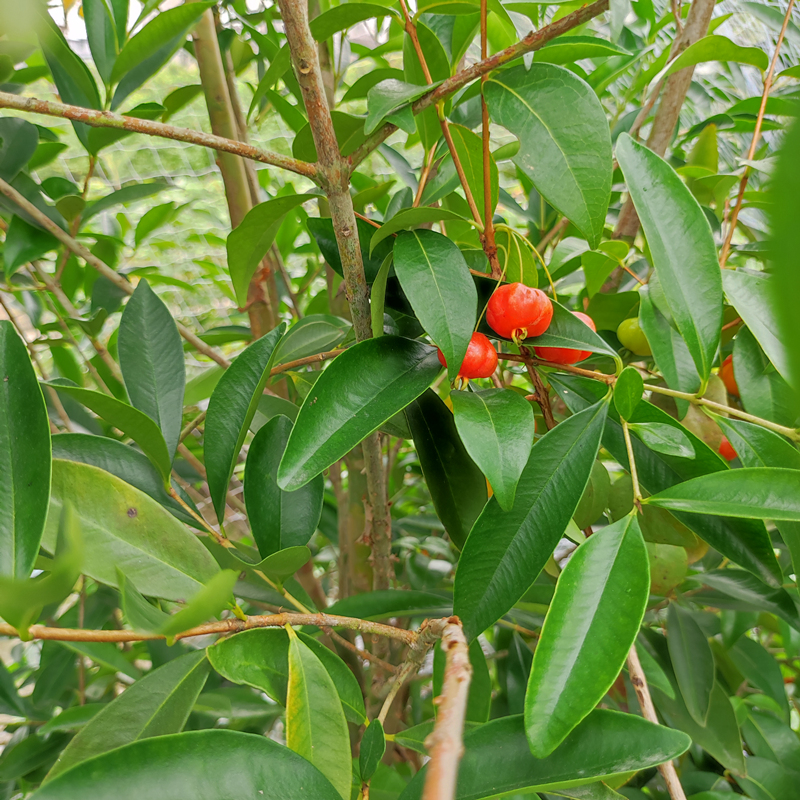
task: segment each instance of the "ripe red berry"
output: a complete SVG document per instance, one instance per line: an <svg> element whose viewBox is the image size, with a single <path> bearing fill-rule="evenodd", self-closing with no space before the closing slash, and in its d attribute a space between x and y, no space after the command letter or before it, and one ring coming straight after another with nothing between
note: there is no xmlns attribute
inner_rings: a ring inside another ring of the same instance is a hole
<svg viewBox="0 0 800 800"><path fill-rule="evenodd" d="M535 347L534 349L538 358L554 363L561 364L573 364L586 359L591 355L591 351L552 347ZM595 332L596 328L592 318L581 312L571 312Z"/></svg>
<svg viewBox="0 0 800 800"><path fill-rule="evenodd" d="M472 336L464 359L459 370L459 377L471 379L476 378L488 378L494 373L498 364L498 357L496 351L488 337L476 331ZM445 357L439 348L438 357L440 362L443 366L447 366Z"/></svg>
<svg viewBox="0 0 800 800"><path fill-rule="evenodd" d="M732 355L728 355L726 359L722 363L719 373L720 377L725 385L729 394L738 397L740 396L738 386L735 379L733 367L733 359Z"/></svg>
<svg viewBox="0 0 800 800"><path fill-rule="evenodd" d="M728 461L731 461L737 458L737 453L726 436L723 436L719 448L719 454Z"/></svg>
<svg viewBox="0 0 800 800"><path fill-rule="evenodd" d="M528 287L521 283L511 283L499 287L493 294L488 303L486 318L490 327L502 337L510 339L523 339L540 335L549 327L553 314L552 303L547 295L539 289Z"/></svg>

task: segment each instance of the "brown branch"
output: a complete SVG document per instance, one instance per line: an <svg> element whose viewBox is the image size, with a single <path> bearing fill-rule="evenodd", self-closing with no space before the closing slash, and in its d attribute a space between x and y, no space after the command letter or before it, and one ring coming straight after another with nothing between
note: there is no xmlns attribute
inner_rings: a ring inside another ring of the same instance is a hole
<svg viewBox="0 0 800 800"><path fill-rule="evenodd" d="M752 139L746 160L752 161L755 155L756 148L760 139L762 126L770 91L773 83L773 77L779 55L792 14L794 0L789 0L783 23L777 40L775 50L767 74L764 79L764 86L760 106ZM724 268L729 255L733 236L737 223L750 173L752 168L747 164L741 179L735 205L730 220L726 237L720 255L720 266Z"/></svg>
<svg viewBox="0 0 800 800"><path fill-rule="evenodd" d="M276 375L297 367L320 362L332 359L344 353L344 349L327 351L281 364L271 369L270 376Z"/></svg>
<svg viewBox="0 0 800 800"><path fill-rule="evenodd" d="M0 107L73 120L95 127L117 129L175 140L206 147L221 152L229 153L290 171L317 181L316 165L264 150L257 147L216 135L174 126L159 122L120 115L109 111L94 110L66 104L0 92Z"/></svg>
<svg viewBox="0 0 800 800"><path fill-rule="evenodd" d="M484 190L484 230L480 241L489 261L491 276L500 281L503 274L498 261L493 218L494 211L491 195L491 176L490 127L489 114L484 92L484 85L489 76L484 74L481 79L482 145L482 158ZM488 36L487 21L488 15L487 0L481 0L480 9L481 60L486 60L488 56Z"/></svg>
<svg viewBox="0 0 800 800"><path fill-rule="evenodd" d="M615 376L571 365L567 365L550 362L537 358L529 354L527 356L509 353L498 353L498 359L523 363L524 364L529 363L535 366L543 366L597 380L609 384L613 383L617 380Z"/></svg>
<svg viewBox="0 0 800 800"><path fill-rule="evenodd" d="M630 679L636 693L644 718L655 724L660 724L651 697L646 679L634 643L629 653L627 662ZM658 768L664 779L671 800L687 800L679 779L674 765L671 760L661 764Z"/></svg>
<svg viewBox="0 0 800 800"><path fill-rule="evenodd" d="M540 406L548 431L553 429L557 424L554 418L550 402L549 393L542 380L541 376L535 366L529 350L524 347L521 348L521 355L530 379L535 389L536 402Z"/></svg>
<svg viewBox="0 0 800 800"><path fill-rule="evenodd" d="M573 12L537 31L533 31L517 43L490 57L477 62L444 81L435 89L418 100L411 106L415 114L445 99L474 80L528 53L539 49L553 39L579 26L607 10L609 6L609 0L598 0ZM398 127L390 123L386 123L366 139L367 140L348 157L352 165L357 165L393 133Z"/></svg>
<svg viewBox="0 0 800 800"><path fill-rule="evenodd" d="M135 289L123 276L113 270L71 236L5 181L0 178L0 192L15 203L33 218L43 228L53 235L72 252L83 260L125 293L131 295ZM231 362L215 350L207 345L192 332L180 323L176 322L179 332L183 338L197 350L225 368L229 367Z"/></svg>
<svg viewBox="0 0 800 800"><path fill-rule="evenodd" d="M468 647L460 622L456 616L448 621L442 636L441 645L445 652L446 660L442 692L438 699L439 709L434 729L425 742L430 754L423 792L422 800L451 800L455 799L459 764L464 750L462 738L472 671Z"/></svg>

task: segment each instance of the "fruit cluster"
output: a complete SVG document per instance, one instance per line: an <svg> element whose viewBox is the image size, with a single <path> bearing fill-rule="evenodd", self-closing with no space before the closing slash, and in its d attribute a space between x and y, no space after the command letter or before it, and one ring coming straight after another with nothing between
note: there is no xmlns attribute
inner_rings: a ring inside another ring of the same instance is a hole
<svg viewBox="0 0 800 800"><path fill-rule="evenodd" d="M500 286L494 293L487 304L486 317L488 325L500 336L520 343L527 338L539 336L547 330L552 320L553 310L552 302L543 291L516 282ZM476 331L472 336L466 355L459 370L459 378L488 378L494 373L498 362L497 352L488 337ZM551 347L534 347L537 357L549 362L561 364L573 364L590 356L590 351ZM591 318L580 312L572 312L595 332L595 325ZM438 355L440 362L446 367L445 355L439 350Z"/></svg>

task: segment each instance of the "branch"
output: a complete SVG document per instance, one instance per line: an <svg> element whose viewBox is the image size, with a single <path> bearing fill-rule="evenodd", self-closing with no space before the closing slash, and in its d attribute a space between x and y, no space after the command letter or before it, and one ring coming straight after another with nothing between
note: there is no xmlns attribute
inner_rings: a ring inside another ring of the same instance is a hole
<svg viewBox="0 0 800 800"><path fill-rule="evenodd" d="M467 643L458 617L451 617L448 621L442 636L442 647L447 655L442 692L438 699L440 706L434 730L425 742L430 754L422 800L451 800L455 799L459 763L464 751L462 738L472 671Z"/></svg>
<svg viewBox="0 0 800 800"><path fill-rule="evenodd" d="M517 43L490 57L479 61L446 80L431 92L413 103L412 109L415 114L445 99L474 80L528 53L539 49L553 39L569 31L606 11L609 6L609 0L596 0L596 2L575 11L537 31L533 31ZM350 161L354 167L359 163L393 133L398 127L390 123L386 123L369 137L364 143L351 154Z"/></svg>
<svg viewBox="0 0 800 800"><path fill-rule="evenodd" d="M645 676L634 644L631 648L628 657L628 669L631 681L637 696L644 718L655 724L660 724L651 697ZM662 764L658 767L666 784L671 800L687 800L679 779L674 765L671 760Z"/></svg>
<svg viewBox="0 0 800 800"><path fill-rule="evenodd" d="M236 155L293 172L317 181L317 170L315 165L224 137L153 121L120 115L109 111L102 111L28 97L23 97L0 91L0 108L5 108L79 121L93 127L118 129L181 141Z"/></svg>

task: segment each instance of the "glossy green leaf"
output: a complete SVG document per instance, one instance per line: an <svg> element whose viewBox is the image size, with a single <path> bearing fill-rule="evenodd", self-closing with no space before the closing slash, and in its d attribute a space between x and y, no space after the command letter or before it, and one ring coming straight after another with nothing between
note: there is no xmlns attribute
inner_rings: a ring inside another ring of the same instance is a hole
<svg viewBox="0 0 800 800"><path fill-rule="evenodd" d="M367 116L364 126L364 131L366 135L373 133L385 119L413 101L425 95L438 84L418 85L390 78L377 84L370 89L367 95Z"/></svg>
<svg viewBox="0 0 800 800"><path fill-rule="evenodd" d="M37 127L27 121L17 117L6 116L0 119L0 178L10 183L25 166L36 151L39 140L39 133Z"/></svg>
<svg viewBox="0 0 800 800"><path fill-rule="evenodd" d="M691 354L701 378L707 381L720 339L722 319L722 284L713 237L708 221L697 202L676 173L664 160L643 145L637 143L626 134L621 134L617 146L617 157L646 236L654 267L659 278L672 317Z"/></svg>
<svg viewBox="0 0 800 800"><path fill-rule="evenodd" d="M0 321L0 373L4 377L0 394L0 574L11 578L28 578L37 556L44 526L50 489L51 455L50 430L45 402L26 348L10 321Z"/></svg>
<svg viewBox="0 0 800 800"><path fill-rule="evenodd" d="M405 412L422 470L436 512L455 546L462 549L470 529L485 506L488 496L485 477L470 456L459 435L453 415L443 402L433 390L427 390L420 398L408 406Z"/></svg>
<svg viewBox="0 0 800 800"><path fill-rule="evenodd" d="M83 15L86 27L87 38L93 60L104 83L109 84L112 70L118 53L117 35L114 18L110 8L106 0L85 0L82 4Z"/></svg>
<svg viewBox="0 0 800 800"><path fill-rule="evenodd" d="M517 484L528 460L534 437L534 418L531 404L513 390L490 389L477 392L452 391L450 397L452 402L456 427L468 453L487 478L501 508L507 511L513 506Z"/></svg>
<svg viewBox="0 0 800 800"><path fill-rule="evenodd" d="M758 519L768 518L776 520L800 521L800 497L797 472L792 469L757 467L725 471L698 477L665 490L647 499L646 503L676 511Z"/></svg>
<svg viewBox="0 0 800 800"><path fill-rule="evenodd" d="M515 716L494 720L466 734L464 738L465 752L460 764L455 800L482 800L520 792L547 791L578 786L652 767L678 756L690 746L690 739L681 732L650 723L638 716L605 710L595 710L585 719L550 756L542 759L534 758L529 749L522 716ZM423 769L415 777L401 796L401 800L420 799L427 770Z"/></svg>
<svg viewBox="0 0 800 800"><path fill-rule="evenodd" d="M680 429L668 424L653 422L651 423L630 423L629 427L641 440L650 449L663 454L680 458L694 458L695 454L694 446L688 436Z"/></svg>
<svg viewBox="0 0 800 800"><path fill-rule="evenodd" d="M240 633L219 641L207 651L210 662L219 673L232 682L252 686L264 692L275 701L285 706L287 701L289 639L285 630L263 628ZM314 638L303 633L298 633L302 642L314 652L330 675L335 685L347 719L359 726L366 721L365 705L359 685L352 672L338 656Z"/></svg>
<svg viewBox="0 0 800 800"><path fill-rule="evenodd" d="M420 342L393 336L385 336L360 342L331 362L316 382L303 403L278 471L279 488L290 491L305 485L416 398L430 385L440 371L436 350Z"/></svg>
<svg viewBox="0 0 800 800"><path fill-rule="evenodd" d="M227 797L260 797L259 792L269 791L273 797L283 800L339 800L340 794L321 773L304 759L283 746L263 736L224 730L203 730L165 736L136 742L79 765L48 782L31 796L32 800L83 800L87 797L113 797L117 800L139 800L143 797L156 796L163 800L183 800L187 797L205 797L217 800Z"/></svg>
<svg viewBox="0 0 800 800"><path fill-rule="evenodd" d="M345 800L349 800L351 783L350 745L347 725L334 683L320 660L298 637L290 627L288 657L289 673L286 709L286 736L287 746L313 764L326 776Z"/></svg>
<svg viewBox="0 0 800 800"><path fill-rule="evenodd" d="M169 617L165 624L161 626L158 632L169 637L194 627L208 620L219 616L223 610L231 606L233 602L232 591L238 579L238 572L231 570L222 570L215 575L188 601L187 605L175 614Z"/></svg>
<svg viewBox="0 0 800 800"><path fill-rule="evenodd" d="M228 486L240 451L267 381L275 348L283 332L283 325L279 326L249 346L238 356L220 379L210 398L205 425L204 451L209 490L219 521L223 520Z"/></svg>
<svg viewBox="0 0 800 800"><path fill-rule="evenodd" d="M310 194L295 194L280 197L260 203L250 210L239 225L227 236L227 252L228 268L237 302L241 308L246 306L250 281L260 263L271 247L283 219L290 212L316 195Z"/></svg>
<svg viewBox="0 0 800 800"><path fill-rule="evenodd" d="M753 687L760 689L775 701L781 709L784 722L788 723L790 719L789 703L786 694L786 690L780 666L769 652L758 642L743 635L728 652L735 665Z"/></svg>
<svg viewBox="0 0 800 800"><path fill-rule="evenodd" d="M586 289L590 298L599 292L606 280L614 269L622 266L629 249L628 245L624 242L613 240L599 244L598 250L585 251L581 256L581 263L586 279Z"/></svg>
<svg viewBox="0 0 800 800"><path fill-rule="evenodd" d="M449 379L454 380L458 374L473 332L477 315L477 292L464 257L458 247L444 235L428 230L399 233L394 245L394 263L396 274L420 324L442 351L447 362Z"/></svg>
<svg viewBox="0 0 800 800"><path fill-rule="evenodd" d="M376 718L370 722L361 740L359 758L359 768L361 780L365 782L370 780L374 774L386 750L386 745L384 731L380 720Z"/></svg>
<svg viewBox="0 0 800 800"><path fill-rule="evenodd" d="M262 572L271 580L282 584L311 558L311 550L305 546L296 546L285 548L260 560L258 551L235 542L233 547L224 547L211 540L206 540L205 545L210 551L220 566L239 572L246 571L252 572L256 570Z"/></svg>
<svg viewBox="0 0 800 800"><path fill-rule="evenodd" d="M45 735L51 732L57 732L64 731L74 733L82 728L98 713L105 708L106 703L88 703L82 706L76 706L66 709L45 723L39 730L40 735Z"/></svg>
<svg viewBox="0 0 800 800"><path fill-rule="evenodd" d="M483 156L483 147L481 137L463 126L455 124L450 126L450 131L455 149L466 179L477 205L481 220L486 223L484 203L485 192L484 185ZM499 187L498 169L490 152L489 157L490 212L493 216L498 201Z"/></svg>
<svg viewBox="0 0 800 800"><path fill-rule="evenodd" d="M647 551L635 516L628 516L596 533L577 549L559 578L535 652L525 702L525 727L532 754L539 759L549 756L582 719L590 713L615 681L635 640L646 608L650 584Z"/></svg>
<svg viewBox="0 0 800 800"><path fill-rule="evenodd" d="M170 615L159 607L149 602L138 590L134 584L121 570L117 569L117 578L121 601L121 609L127 623L133 630L145 632L155 632L168 622Z"/></svg>
<svg viewBox="0 0 800 800"><path fill-rule="evenodd" d="M796 734L788 725L777 718L771 713L767 713L755 710L750 710L748 718L742 725L744 737L752 753L759 757L768 758L786 768L796 772L800 767L800 743Z"/></svg>
<svg viewBox="0 0 800 800"><path fill-rule="evenodd" d="M95 467L76 462L55 460L53 464L53 479L51 503L42 544L49 553L54 551L57 537L58 517L66 500L72 502L78 515L84 541L83 572L101 583L117 586L117 566L132 579L144 594L178 602L192 596L220 570L213 559L198 539L154 500L116 477Z"/></svg>
<svg viewBox="0 0 800 800"><path fill-rule="evenodd" d="M629 420L642 399L643 391L643 379L636 368L628 366L619 375L614 387L614 405L621 418L625 420Z"/></svg>
<svg viewBox="0 0 800 800"><path fill-rule="evenodd" d="M328 607L328 613L343 616L357 617L363 619L382 619L390 617L429 616L449 616L452 612L452 601L449 597L429 592L393 589L367 592L342 599Z"/></svg>
<svg viewBox="0 0 800 800"><path fill-rule="evenodd" d="M185 385L185 372L182 342L175 322L165 304L152 290L146 280L142 279L125 307L120 323L118 340L120 364L131 404L146 414L160 426L170 456L174 456L180 436Z"/></svg>
<svg viewBox="0 0 800 800"><path fill-rule="evenodd" d="M9 224L4 245L4 273L10 277L22 266L40 258L58 246L59 242L54 236L38 227L33 226L18 216L14 216Z"/></svg>
<svg viewBox="0 0 800 800"><path fill-rule="evenodd" d="M286 363L325 351L333 349L343 341L352 328L352 324L348 321L339 317L322 314L308 315L291 327L277 345L273 362L277 365Z"/></svg>
<svg viewBox="0 0 800 800"><path fill-rule="evenodd" d="M81 219L84 224L90 219L103 211L107 210L115 205L132 202L149 197L167 188L168 184L154 181L146 183L132 184L121 188L87 205Z"/></svg>
<svg viewBox="0 0 800 800"><path fill-rule="evenodd" d="M547 202L572 221L594 247L599 243L610 198L611 184L611 140L605 112L591 87L569 70L555 65L534 63L529 70L522 65L492 75L485 85L485 95L493 121L506 128L520 140L520 150L513 160L524 172Z"/></svg>
<svg viewBox="0 0 800 800"><path fill-rule="evenodd" d="M657 81L687 67L710 61L733 62L755 66L763 72L768 68L768 54L762 49L755 47L745 47L737 44L725 36L717 35L709 35L689 46L662 71L652 80Z"/></svg>
<svg viewBox="0 0 800 800"><path fill-rule="evenodd" d="M370 253L374 252L379 244L394 233L429 223L452 220L464 220L461 215L453 211L443 208L434 208L424 207L422 208L409 208L400 210L397 214L385 222L379 229L374 232L370 241Z"/></svg>
<svg viewBox="0 0 800 800"><path fill-rule="evenodd" d="M704 726L707 722L715 680L715 666L714 659L705 634L690 612L674 603L670 603L667 616L667 640L670 658L681 695L688 711L698 725Z"/></svg>
<svg viewBox="0 0 800 800"><path fill-rule="evenodd" d="M385 300L388 277L390 271L393 264L393 255L389 254L385 258L372 286L370 297L371 327L373 336L376 338L384 335L384 324Z"/></svg>
<svg viewBox="0 0 800 800"><path fill-rule="evenodd" d="M278 468L292 429L292 422L284 416L276 416L260 429L249 448L244 477L244 497L254 540L263 558L287 547L306 545L317 528L322 511L324 487L324 480L321 474L295 492L282 491L277 484Z"/></svg>
<svg viewBox="0 0 800 800"><path fill-rule="evenodd" d="M51 782L57 776L85 761L139 740L171 734L181 731L207 678L209 665L203 651L196 651L173 659L139 680L92 718L71 741L48 774L46 787L69 785L69 781Z"/></svg>
<svg viewBox="0 0 800 800"><path fill-rule="evenodd" d="M584 58L606 58L623 55L631 55L627 51L609 41L591 36L560 36L550 42L535 53L534 60L538 63L565 64L573 63Z"/></svg>
<svg viewBox="0 0 800 800"><path fill-rule="evenodd" d="M111 74L111 83L118 84L111 103L112 110L118 108L125 99L162 68L182 45L188 33L203 13L214 4L210 0L200 0L199 2L183 5L162 11L125 43L116 59Z"/></svg>
<svg viewBox="0 0 800 800"><path fill-rule="evenodd" d="M535 443L519 482L513 508L507 512L502 511L497 501L492 498L471 530L460 559L455 581L454 613L462 619L468 639L472 640L512 607L522 596L544 566L562 535L583 493L598 451L608 407L608 402L602 402L567 419Z"/></svg>

